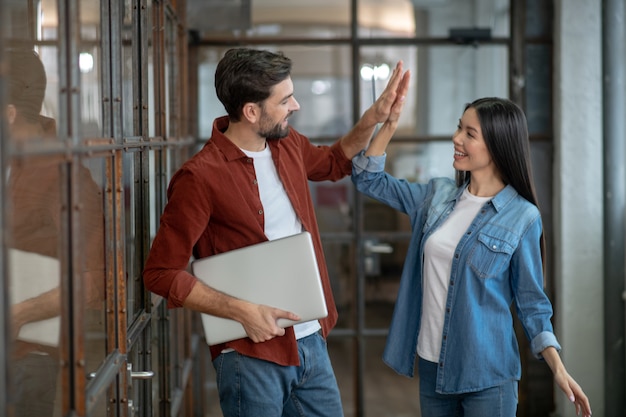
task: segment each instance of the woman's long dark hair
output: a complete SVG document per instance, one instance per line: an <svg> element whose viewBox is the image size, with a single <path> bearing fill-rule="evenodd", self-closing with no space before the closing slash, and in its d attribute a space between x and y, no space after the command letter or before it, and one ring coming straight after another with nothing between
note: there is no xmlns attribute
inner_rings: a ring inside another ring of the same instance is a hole
<svg viewBox="0 0 626 417"><path fill-rule="evenodd" d="M534 185L530 155L530 146L526 116L520 107L510 100L496 97L487 97L478 99L466 105L465 110L472 108L476 111L485 143L502 181L507 185L511 185L519 194L534 205L539 207L538 201ZM456 184L460 186L470 179L471 173L466 171L456 171ZM542 259L545 266L545 245L543 233L541 239L541 247Z"/></svg>

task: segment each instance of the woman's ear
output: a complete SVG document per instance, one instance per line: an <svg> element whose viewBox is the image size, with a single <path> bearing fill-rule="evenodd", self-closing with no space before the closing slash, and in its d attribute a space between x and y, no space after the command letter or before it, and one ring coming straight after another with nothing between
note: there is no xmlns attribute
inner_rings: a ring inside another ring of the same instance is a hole
<svg viewBox="0 0 626 417"><path fill-rule="evenodd" d="M15 106L11 104L10 103L7 107L6 114L7 119L9 124L13 124L15 121L17 114L17 110Z"/></svg>

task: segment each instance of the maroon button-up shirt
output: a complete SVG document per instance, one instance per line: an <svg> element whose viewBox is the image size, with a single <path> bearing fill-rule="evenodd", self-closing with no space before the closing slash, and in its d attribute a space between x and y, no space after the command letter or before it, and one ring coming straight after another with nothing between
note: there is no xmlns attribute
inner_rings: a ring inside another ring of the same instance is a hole
<svg viewBox="0 0 626 417"><path fill-rule="evenodd" d="M252 158L248 157L222 133L228 127L228 117L215 119L211 138L202 149L182 166L172 177L168 190L168 200L143 273L145 285L149 290L166 298L170 308L181 307L197 280L187 269L191 255L198 259L268 240L264 233L264 216ZM351 173L351 162L344 154L338 142L330 146L315 146L304 136L291 129L287 138L268 141L277 171L295 211L305 228L312 236L329 314L320 321L324 338L336 324L337 312L333 297L308 181L338 180ZM210 347L214 359L224 348L232 348L243 354L285 365L299 365L299 359L293 328L288 327L284 336L257 344L246 338Z"/></svg>

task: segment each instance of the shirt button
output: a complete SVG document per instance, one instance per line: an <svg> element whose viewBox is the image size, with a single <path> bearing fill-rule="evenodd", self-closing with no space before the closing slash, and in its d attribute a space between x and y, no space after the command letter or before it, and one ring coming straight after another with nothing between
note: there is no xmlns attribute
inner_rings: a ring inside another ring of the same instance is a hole
<svg viewBox="0 0 626 417"><path fill-rule="evenodd" d="M451 287L452 286L454 285L454 281L452 279L450 282Z"/></svg>
<svg viewBox="0 0 626 417"><path fill-rule="evenodd" d="M254 186L255 185L258 183L257 179L254 179L253 182Z"/></svg>
<svg viewBox="0 0 626 417"><path fill-rule="evenodd" d="M251 163L253 161L252 158L248 158L246 162L249 163Z"/></svg>
<svg viewBox="0 0 626 417"><path fill-rule="evenodd" d="M492 248L492 249L496 250L494 249L497 249L497 245L493 245Z"/></svg>
<svg viewBox="0 0 626 417"><path fill-rule="evenodd" d="M261 208L258 212L259 215L263 214L263 210Z"/></svg>

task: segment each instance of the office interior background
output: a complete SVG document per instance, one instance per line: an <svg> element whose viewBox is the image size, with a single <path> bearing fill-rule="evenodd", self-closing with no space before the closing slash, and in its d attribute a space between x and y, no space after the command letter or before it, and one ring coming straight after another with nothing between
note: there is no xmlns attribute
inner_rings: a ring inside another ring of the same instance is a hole
<svg viewBox="0 0 626 417"><path fill-rule="evenodd" d="M213 89L213 74L220 57L230 47L249 46L282 51L295 62L292 75L300 108L290 124L319 144L329 144L345 133L384 88L392 66L400 59L412 73L410 90L397 132L388 150L388 171L414 181L453 175L451 137L465 104L481 96L507 96L522 106L528 117L534 171L548 245L548 270L544 286L555 307L554 324L565 364L589 396L595 416L626 416L624 280L625 195L625 9L621 0L0 0L0 99L2 107L0 153L0 225L2 233L0 303L0 414L7 416L220 416L212 366L197 314L167 309L165 300L144 290L140 273L165 204L167 183L176 169L209 139L213 119L224 113ZM398 376L380 361L410 231L405 217L354 192L349 178L335 183L312 183L317 215L341 320L327 342L341 388L346 416L388 417L419 416L418 380ZM523 366L518 417L574 417L574 408L554 385L547 365L532 357L522 330L518 333ZM35 77L36 66L25 60L16 70L16 50L36 51L46 73L39 116L42 128L17 131L7 112L13 76ZM25 326L27 311L38 320Z"/></svg>

